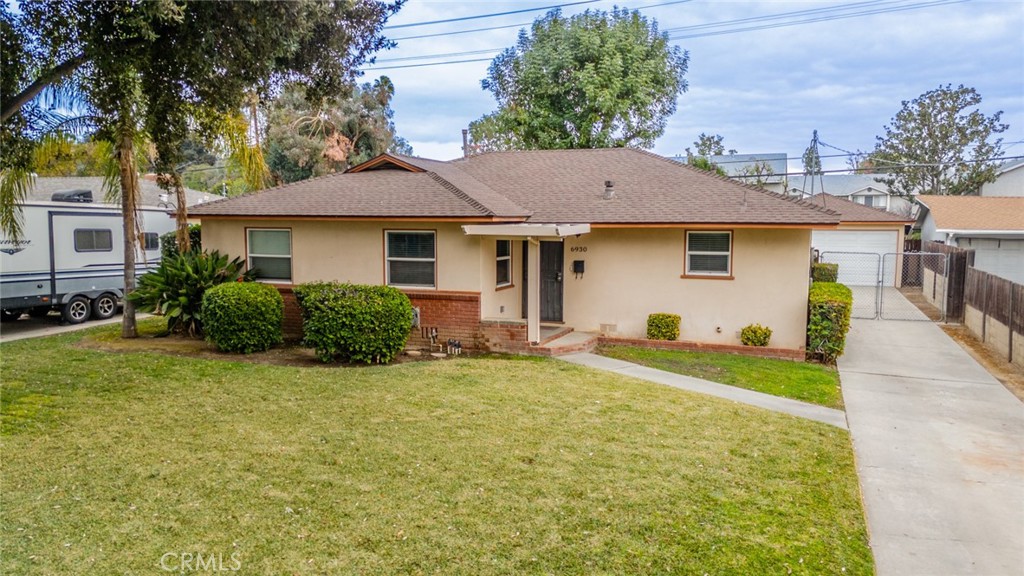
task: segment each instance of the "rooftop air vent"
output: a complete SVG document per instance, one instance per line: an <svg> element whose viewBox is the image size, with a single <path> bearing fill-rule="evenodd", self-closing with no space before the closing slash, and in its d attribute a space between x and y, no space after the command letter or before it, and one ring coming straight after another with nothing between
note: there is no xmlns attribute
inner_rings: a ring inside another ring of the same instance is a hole
<svg viewBox="0 0 1024 576"><path fill-rule="evenodd" d="M615 198L614 182L610 180L605 181L605 188L603 197L606 201Z"/></svg>
<svg viewBox="0 0 1024 576"><path fill-rule="evenodd" d="M92 190L79 189L75 190L59 191L52 194L51 201L58 202L83 203L89 203L93 202Z"/></svg>

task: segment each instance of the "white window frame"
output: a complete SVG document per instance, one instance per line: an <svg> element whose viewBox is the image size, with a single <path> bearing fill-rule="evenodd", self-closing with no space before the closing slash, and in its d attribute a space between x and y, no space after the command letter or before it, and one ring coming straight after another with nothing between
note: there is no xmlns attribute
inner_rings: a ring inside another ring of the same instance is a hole
<svg viewBox="0 0 1024 576"><path fill-rule="evenodd" d="M247 265L249 270L253 270L252 257L288 259L289 263L289 278L282 278L260 277L255 279L260 282L283 284L292 284L294 275L293 264L293 255L292 232L291 228L246 228L246 245ZM253 253L251 250L251 233L260 231L287 232L289 241L289 252L287 256L275 254L265 254Z"/></svg>
<svg viewBox="0 0 1024 576"><path fill-rule="evenodd" d="M495 251L495 258L496 288L501 288L508 287L513 285L512 278L513 278L512 261L512 240L496 240ZM500 282L498 279L498 263L504 261L508 261L508 278L507 282ZM498 243L502 242L508 243L508 252L507 256L498 256Z"/></svg>
<svg viewBox="0 0 1024 576"><path fill-rule="evenodd" d="M732 231L724 230L696 230L696 231L686 231L685 275L690 276L711 276L727 278L732 276L732 264L733 236ZM711 251L696 251L692 250L691 235L699 235L701 234L727 234L729 239L729 246L727 252ZM720 256L724 254L727 258L727 262L726 271L722 272L714 271L695 271L691 269L691 255L709 255Z"/></svg>
<svg viewBox="0 0 1024 576"><path fill-rule="evenodd" d="M436 289L437 285L437 234L436 230L415 230L387 229L384 236L385 252L385 281L388 286L400 287L414 289ZM434 242L434 256L430 258L391 257L390 252L390 235L394 233L397 234L420 234L433 236ZM392 283L391 278L391 262L403 262L401 261L414 262L431 262L433 267L433 277L431 285L419 284L400 284Z"/></svg>

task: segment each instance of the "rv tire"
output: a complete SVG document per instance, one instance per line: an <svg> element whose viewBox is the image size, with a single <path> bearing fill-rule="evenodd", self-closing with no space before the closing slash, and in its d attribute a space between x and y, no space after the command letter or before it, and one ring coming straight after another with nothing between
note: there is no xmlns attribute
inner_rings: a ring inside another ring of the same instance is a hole
<svg viewBox="0 0 1024 576"><path fill-rule="evenodd" d="M79 324L89 319L91 311L90 301L85 296L75 296L66 303L62 311L63 319L67 324Z"/></svg>
<svg viewBox="0 0 1024 576"><path fill-rule="evenodd" d="M118 306L118 300L116 296L110 293L104 293L92 301L92 314L95 319L107 319L112 317L116 314Z"/></svg>
<svg viewBox="0 0 1024 576"><path fill-rule="evenodd" d="M5 322L9 322L14 321L19 319L22 314L22 310L10 310L2 309L0 312L0 321Z"/></svg>

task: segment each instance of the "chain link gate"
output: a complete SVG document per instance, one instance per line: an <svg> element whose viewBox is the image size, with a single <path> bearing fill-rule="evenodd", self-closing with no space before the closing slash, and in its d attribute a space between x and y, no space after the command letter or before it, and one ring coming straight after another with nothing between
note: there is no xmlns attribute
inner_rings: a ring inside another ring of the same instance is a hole
<svg viewBox="0 0 1024 576"><path fill-rule="evenodd" d="M867 319L920 320L945 320L945 290L948 264L946 255L938 253L903 253L841 252L820 252L818 262L838 264L838 282L850 288L853 295L852 317ZM931 319L913 301L922 302L935 308L935 313Z"/></svg>

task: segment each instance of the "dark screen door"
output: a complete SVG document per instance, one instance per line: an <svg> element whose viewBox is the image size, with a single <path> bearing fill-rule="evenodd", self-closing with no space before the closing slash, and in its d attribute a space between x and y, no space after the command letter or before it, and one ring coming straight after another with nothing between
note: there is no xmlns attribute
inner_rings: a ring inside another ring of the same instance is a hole
<svg viewBox="0 0 1024 576"><path fill-rule="evenodd" d="M540 271L541 275L540 290L540 316L542 322L561 322L563 318L563 278L564 254L562 242L540 242ZM523 241L523 276L522 303L523 317L526 317L527 303L529 262L528 257L528 243Z"/></svg>

